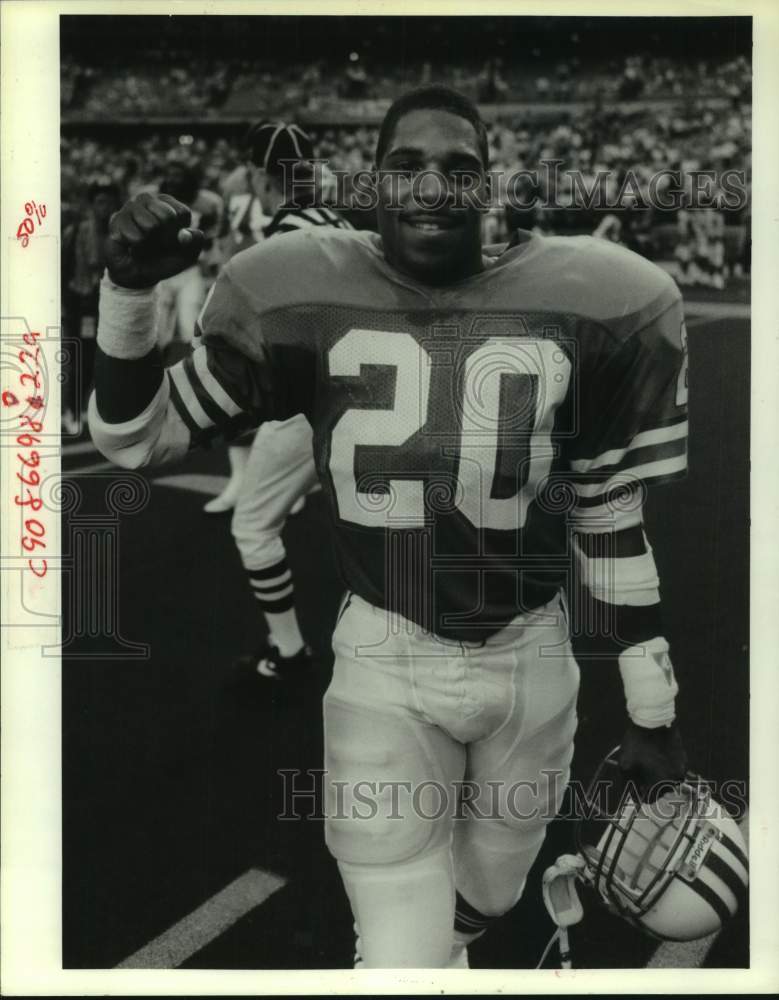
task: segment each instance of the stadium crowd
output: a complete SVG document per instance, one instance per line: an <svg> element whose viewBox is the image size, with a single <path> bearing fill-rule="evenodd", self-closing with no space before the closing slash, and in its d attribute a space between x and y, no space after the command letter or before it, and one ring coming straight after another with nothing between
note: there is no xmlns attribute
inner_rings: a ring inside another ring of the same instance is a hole
<svg viewBox="0 0 779 1000"><path fill-rule="evenodd" d="M610 67L610 73L576 75L573 59L555 64L545 77L528 77L525 91L497 57L476 69L439 70L435 77L498 105L488 126L495 206L485 217L485 238L496 243L517 226L547 233L593 233L667 263L680 283L724 288L729 280L748 272L751 177L751 125L749 65L742 56L723 63L714 72L705 59L683 65L670 59L630 57ZM159 61L148 71L76 68L63 61L62 108L79 108L96 119L90 126L64 112L61 142L63 326L82 346L81 390L72 390L66 409L75 415L89 379L102 260L101 239L109 217L123 201L144 189L160 189L174 164L183 164L196 180L196 186L221 205L243 163L241 130L234 115L219 121L220 110L240 89L250 69L239 58L229 65L215 58L196 75L181 62ZM342 100L397 91L398 80L378 72L369 74L356 58L344 73L330 77L325 62L313 62L275 80L271 72L252 70L252 119L271 106L255 101L258 81L285 98L297 95L299 117L313 138L315 155L341 180L332 187L336 204L358 228L375 226L372 211L355 211L351 178L372 166L378 130L374 124L317 125L313 105L331 93ZM148 115L158 106L161 92L172 123L105 127L106 116ZM710 171L715 179L706 190L715 204L706 211L688 211L697 176ZM405 71L404 85L431 79L430 63ZM586 108L567 109L552 101L587 100ZM510 179L521 172L536 176L518 186ZM209 267L211 279L218 266L219 239ZM530 105L509 107L519 97L534 102ZM221 224L222 236L228 233L226 212Z"/></svg>
<svg viewBox="0 0 779 1000"><path fill-rule="evenodd" d="M352 50L343 65L323 59L303 65L242 59L212 58L194 68L184 62L175 65L167 54L124 68L64 60L62 71L61 103L64 112L98 116L124 117L174 114L195 117L230 111L233 104L244 106L248 97L257 104L279 103L311 111L334 99L391 99L402 89L437 79L484 103L609 99L634 100L726 97L732 99L748 98L752 72L744 55L724 62L710 59L687 60L659 56L631 55L584 68L576 56L533 67L533 60L516 64L500 55L469 65L433 66L429 60L401 64L374 63ZM529 53L539 59L541 52Z"/></svg>
<svg viewBox="0 0 779 1000"><path fill-rule="evenodd" d="M683 188L698 171L714 171L719 179L729 171L738 173L734 182L744 195L722 201L726 224L743 224L747 219L751 166L751 114L747 106L734 101L724 113L696 102L627 108L596 101L585 114L562 113L543 119L509 115L496 118L489 129L492 167L505 180L520 171L535 171L542 162L557 162L556 177L542 172L539 200L552 204L554 215L546 223L559 231L591 231L599 222L603 211L617 199L629 171L634 179L630 193L649 204L651 178L663 172L678 171ZM159 181L171 159L182 159L200 169L202 186L219 193L242 159L241 140L231 136L200 133L194 125L191 132L151 129L139 139L88 138L66 131L62 137L61 169L64 212L81 212L90 179L97 175L109 176L124 199ZM378 129L364 124L321 128L309 126L317 157L326 160L330 169L351 175L371 167ZM655 205L644 216L648 227L674 223L680 204L666 209ZM599 175L605 178L604 203L587 210L585 192L591 189ZM573 183L572 172L581 174L582 184ZM349 199L349 183L338 188Z"/></svg>

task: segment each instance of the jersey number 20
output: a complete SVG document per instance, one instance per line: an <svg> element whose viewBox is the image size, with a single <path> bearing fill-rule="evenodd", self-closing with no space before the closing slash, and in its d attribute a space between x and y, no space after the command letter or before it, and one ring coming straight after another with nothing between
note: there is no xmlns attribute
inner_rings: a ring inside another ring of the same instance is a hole
<svg viewBox="0 0 779 1000"><path fill-rule="evenodd" d="M475 527L510 531L523 527L529 506L541 482L547 477L555 453L550 439L556 410L567 394L571 370L571 362L552 339L493 337L483 342L468 356L464 368L456 506ZM359 377L363 365L393 366L397 371L392 409L348 409L332 430L330 465L340 519L368 527L422 527L425 523L424 481L420 479L389 479L390 505L386 490L359 489L355 474L355 450L358 445L401 447L427 423L432 365L429 353L410 334L353 328L332 347L328 355L331 376ZM515 495L497 498L491 495L500 442L501 383L504 375L518 376L534 387L532 409L522 415L522 427L512 420L510 431L528 441L529 454Z"/></svg>

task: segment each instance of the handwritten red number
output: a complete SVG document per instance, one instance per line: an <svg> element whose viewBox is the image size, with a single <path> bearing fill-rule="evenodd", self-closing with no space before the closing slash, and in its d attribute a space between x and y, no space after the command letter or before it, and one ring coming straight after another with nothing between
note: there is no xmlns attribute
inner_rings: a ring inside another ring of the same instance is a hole
<svg viewBox="0 0 779 1000"><path fill-rule="evenodd" d="M25 350L20 351L18 355L20 363L27 365L27 367L33 367L28 363L24 361L24 355L32 359L34 365L37 365L40 352L39 346L35 351L35 355L32 355L29 351Z"/></svg>
<svg viewBox="0 0 779 1000"><path fill-rule="evenodd" d="M32 518L25 520L25 529L32 535L39 538L45 536L45 528L38 519Z"/></svg>
<svg viewBox="0 0 779 1000"><path fill-rule="evenodd" d="M22 500L18 495L15 495L14 500L15 504L20 507L29 506L33 511L38 512L43 506L43 502L40 498L33 496L29 488L27 491L28 497L26 500Z"/></svg>
<svg viewBox="0 0 779 1000"><path fill-rule="evenodd" d="M46 575L48 567L47 564L47 560L43 559L41 560L42 566L42 570L39 572L33 564L32 560L28 560L28 566L31 571L35 575L40 578L42 578Z"/></svg>
<svg viewBox="0 0 779 1000"><path fill-rule="evenodd" d="M28 479L24 477L21 473L17 472L16 475L26 486L38 486L40 483L40 475L34 468L30 473L30 478Z"/></svg>

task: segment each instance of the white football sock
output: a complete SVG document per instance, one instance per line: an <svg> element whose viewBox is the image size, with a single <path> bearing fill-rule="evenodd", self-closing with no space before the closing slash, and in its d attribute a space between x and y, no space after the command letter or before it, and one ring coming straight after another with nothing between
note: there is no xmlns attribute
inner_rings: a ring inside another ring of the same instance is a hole
<svg viewBox="0 0 779 1000"><path fill-rule="evenodd" d="M272 644L276 646L283 657L292 657L302 649L304 642L300 629L295 608L293 607L285 611L274 613L264 612L270 634Z"/></svg>

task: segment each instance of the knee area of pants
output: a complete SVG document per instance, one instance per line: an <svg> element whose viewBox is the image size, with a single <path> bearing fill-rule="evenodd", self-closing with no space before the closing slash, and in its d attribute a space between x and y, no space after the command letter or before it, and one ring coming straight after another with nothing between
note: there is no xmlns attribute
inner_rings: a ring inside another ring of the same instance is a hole
<svg viewBox="0 0 779 1000"><path fill-rule="evenodd" d="M337 864L343 877L357 883L380 881L385 878L394 884L407 880L415 881L429 877L438 877L444 873L448 878L451 874L451 865L450 846L448 842L441 844L435 844L411 858L385 864L379 863L367 863L338 859Z"/></svg>
<svg viewBox="0 0 779 1000"><path fill-rule="evenodd" d="M568 780L568 769L543 771L529 779L519 779L503 783L490 789L491 794L482 796L476 805L483 818L493 819L508 827L526 829L543 827L553 819L561 804Z"/></svg>
<svg viewBox="0 0 779 1000"><path fill-rule="evenodd" d="M446 813L439 815L438 807L430 808L427 804L418 809L410 799L398 798L396 782L366 781L352 785L336 782L329 785L325 827L325 838L329 850L337 860L348 863L378 865L389 863L409 862L449 843L450 819Z"/></svg>

